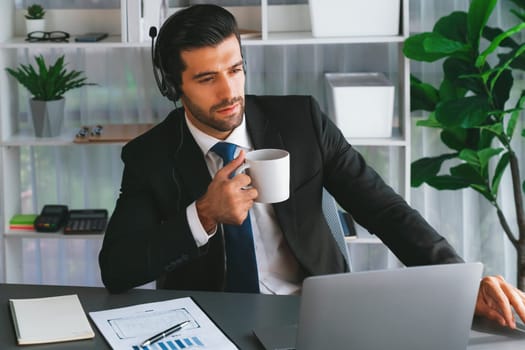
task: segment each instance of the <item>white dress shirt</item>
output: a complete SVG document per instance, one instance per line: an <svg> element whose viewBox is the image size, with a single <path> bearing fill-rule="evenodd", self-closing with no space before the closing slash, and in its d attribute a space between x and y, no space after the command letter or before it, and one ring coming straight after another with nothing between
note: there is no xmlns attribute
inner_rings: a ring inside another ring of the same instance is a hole
<svg viewBox="0 0 525 350"><path fill-rule="evenodd" d="M303 272L291 251L277 222L272 205L255 202L250 211L250 216L254 240L259 280L260 292L266 294L296 294L300 293L303 276ZM204 133L195 127L186 116L186 121L192 135L205 156L205 160L209 171L213 179L215 174L223 165L222 158L210 150L216 143L222 141ZM189 225L195 239L197 246L201 247L207 243L210 237L203 227L198 217L196 206L194 201L186 210ZM242 123L223 141L232 143L238 146L235 155L237 156L241 148L248 152L253 149L246 127L244 116Z"/></svg>

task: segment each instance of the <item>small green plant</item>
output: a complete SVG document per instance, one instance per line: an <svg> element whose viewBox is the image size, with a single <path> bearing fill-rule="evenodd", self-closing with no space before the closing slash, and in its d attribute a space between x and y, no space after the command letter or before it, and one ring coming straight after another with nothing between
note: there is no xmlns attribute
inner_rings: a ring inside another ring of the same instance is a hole
<svg viewBox="0 0 525 350"><path fill-rule="evenodd" d="M63 97L66 92L72 89L79 88L86 85L94 85L96 84L86 82L87 78L82 76L83 72L73 70L69 71L65 70L64 55L60 56L55 63L47 67L44 57L41 55L34 58L37 64L37 70L31 64L22 64L16 69L6 68L6 71L11 75L32 94L34 99L44 101L57 100Z"/></svg>
<svg viewBox="0 0 525 350"><path fill-rule="evenodd" d="M25 16L26 19L42 19L46 13L44 9L41 5L35 4L28 6L27 10L27 14Z"/></svg>

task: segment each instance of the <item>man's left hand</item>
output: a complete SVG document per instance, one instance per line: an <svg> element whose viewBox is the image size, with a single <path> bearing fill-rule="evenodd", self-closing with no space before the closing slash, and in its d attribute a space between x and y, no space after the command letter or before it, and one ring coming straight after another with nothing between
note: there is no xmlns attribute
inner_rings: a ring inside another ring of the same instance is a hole
<svg viewBox="0 0 525 350"><path fill-rule="evenodd" d="M507 326L513 329L517 327L512 310L513 308L524 323L525 321L525 293L524 293L507 282L500 276L487 276L482 279L476 303L475 314L495 321L503 326Z"/></svg>

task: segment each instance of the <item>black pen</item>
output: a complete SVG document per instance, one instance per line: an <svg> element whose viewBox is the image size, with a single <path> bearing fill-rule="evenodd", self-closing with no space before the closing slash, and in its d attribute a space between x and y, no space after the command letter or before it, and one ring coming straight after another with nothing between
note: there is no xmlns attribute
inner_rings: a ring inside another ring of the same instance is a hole
<svg viewBox="0 0 525 350"><path fill-rule="evenodd" d="M142 347L144 347L156 342L180 330L188 324L191 322L187 320L183 322L182 322L171 327L147 339L139 345Z"/></svg>

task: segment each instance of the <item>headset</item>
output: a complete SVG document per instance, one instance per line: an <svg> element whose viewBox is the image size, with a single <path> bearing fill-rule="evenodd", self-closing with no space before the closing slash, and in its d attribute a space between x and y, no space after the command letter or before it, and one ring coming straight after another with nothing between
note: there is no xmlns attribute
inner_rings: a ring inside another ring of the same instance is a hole
<svg viewBox="0 0 525 350"><path fill-rule="evenodd" d="M175 103L179 100L183 93L166 78L166 74L164 70L161 57L158 46L158 43L162 36L163 28L168 27L169 23L175 16L172 16L167 19L158 32L156 26L151 26L149 30L149 35L151 38L151 54L154 77L161 94ZM241 46L241 54L243 58L243 70L246 74L246 62L242 53L242 44Z"/></svg>
<svg viewBox="0 0 525 350"><path fill-rule="evenodd" d="M162 33L162 29L166 23L165 23L157 35L157 28L154 26L150 27L149 34L151 38L151 54L153 69L154 77L158 87L162 95L166 97L170 100L176 103L179 99L182 94L167 78L166 80L166 75L164 71L160 53L158 51L158 42L160 38Z"/></svg>

